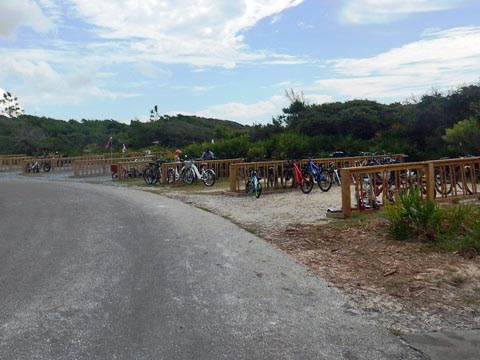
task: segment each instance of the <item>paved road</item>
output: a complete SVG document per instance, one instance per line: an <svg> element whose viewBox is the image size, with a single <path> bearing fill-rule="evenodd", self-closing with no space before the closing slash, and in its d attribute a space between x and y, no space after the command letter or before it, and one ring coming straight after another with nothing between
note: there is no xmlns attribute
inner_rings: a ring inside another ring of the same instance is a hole
<svg viewBox="0 0 480 360"><path fill-rule="evenodd" d="M368 320L336 290L285 255L255 236L212 214L166 198L135 190L76 183L39 181L2 178L0 182L0 342L0 358L99 359L369 359L419 359L423 357L375 323Z"/></svg>

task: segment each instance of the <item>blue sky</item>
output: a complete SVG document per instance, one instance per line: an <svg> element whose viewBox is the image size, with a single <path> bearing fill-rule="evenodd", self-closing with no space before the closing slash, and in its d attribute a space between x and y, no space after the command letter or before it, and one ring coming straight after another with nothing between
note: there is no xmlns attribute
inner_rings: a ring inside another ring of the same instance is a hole
<svg viewBox="0 0 480 360"><path fill-rule="evenodd" d="M15 94L27 114L64 119L112 119L127 123L134 119L147 121L152 108L157 104L160 115L190 114L237 121L244 124L268 123L289 103L284 90L292 89L312 104L355 99L368 99L386 103L418 98L434 89L445 93L466 84L479 84L480 77L480 0L145 0L0 0L0 88Z"/></svg>

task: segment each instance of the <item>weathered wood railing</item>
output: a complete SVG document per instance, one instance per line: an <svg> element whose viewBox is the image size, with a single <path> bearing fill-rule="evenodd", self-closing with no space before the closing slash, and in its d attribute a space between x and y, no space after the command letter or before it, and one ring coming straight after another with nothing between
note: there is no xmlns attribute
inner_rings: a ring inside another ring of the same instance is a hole
<svg viewBox="0 0 480 360"><path fill-rule="evenodd" d="M389 202L397 200L401 191L405 190L414 185L418 186L421 196L428 200L439 202L455 200L470 199L479 199L479 187L478 183L480 167L480 157L469 157L464 158L449 159L409 163L381 165L360 167L353 167L341 169L342 189L342 206L341 211L344 217L350 217L353 211L360 211L377 208Z"/></svg>
<svg viewBox="0 0 480 360"><path fill-rule="evenodd" d="M24 156L5 156L1 158L0 159L0 172L20 172L23 170L25 161L32 159L32 157Z"/></svg>
<svg viewBox="0 0 480 360"><path fill-rule="evenodd" d="M32 165L33 163L37 161L41 164L40 168L40 172L43 172L43 164L47 163L51 166L49 172L69 172L73 171L73 167L75 162L80 161L94 161L103 160L103 155L85 155L87 156L72 157L68 157L36 158L32 158L24 160L21 170L25 174L27 171L28 164Z"/></svg>
<svg viewBox="0 0 480 360"><path fill-rule="evenodd" d="M262 187L265 192L284 190L283 184L285 180L283 176L286 163L285 159L280 161L270 161L246 163L235 163L230 166L230 191L238 193L244 192L245 188L245 179L249 176L250 170L255 170L261 179ZM372 156L356 156L358 157L325 158L311 159L316 164L333 165L335 169L341 169L347 167L356 166L361 163L370 160ZM405 156L401 154L376 156L377 161L387 157L403 163ZM299 167L305 166L309 161L304 159L296 161Z"/></svg>
<svg viewBox="0 0 480 360"><path fill-rule="evenodd" d="M124 161L121 159L116 163L118 167L118 180L127 180L135 178L142 174L145 167L154 160L137 161L139 160L130 161L131 157L128 161ZM227 159L211 160L207 161L199 160L195 162L197 166L200 164L206 164L206 167L214 169L217 179L229 178L230 164L241 162L244 160L239 158L237 159ZM179 172L183 166L183 162L164 162L160 165L162 166L162 175L161 184L167 184L167 176L169 168L177 168Z"/></svg>
<svg viewBox="0 0 480 360"><path fill-rule="evenodd" d="M83 160L75 162L73 168L73 177L85 177L104 176L112 174L112 164L117 170L117 175L122 179L124 171L120 168L119 170L119 164L122 163L138 162L139 163L144 162L144 166L154 158L159 158L164 157L165 153L153 153L146 157L142 152L139 156L124 158L126 157L116 157L115 152L111 158L109 153L107 157L101 159Z"/></svg>

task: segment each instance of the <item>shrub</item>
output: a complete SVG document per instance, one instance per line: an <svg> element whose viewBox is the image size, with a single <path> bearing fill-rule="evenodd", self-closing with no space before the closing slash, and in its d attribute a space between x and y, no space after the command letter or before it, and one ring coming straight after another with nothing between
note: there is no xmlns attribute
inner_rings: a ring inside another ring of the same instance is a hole
<svg viewBox="0 0 480 360"><path fill-rule="evenodd" d="M480 255L480 209L479 205L463 204L456 204L441 208L435 203L421 199L419 187L412 187L407 191L401 194L399 203L387 207L387 216L390 221L389 232L394 239L401 240L416 239L425 242L441 251L454 251L469 257Z"/></svg>
<svg viewBox="0 0 480 360"><path fill-rule="evenodd" d="M435 236L438 231L439 226L441 222L441 212L437 205L433 202L424 200L421 197L419 186L412 186L406 191L400 194L400 202L388 208L388 215L390 222L389 232L395 239L402 240L415 237L420 237L432 241L436 240Z"/></svg>

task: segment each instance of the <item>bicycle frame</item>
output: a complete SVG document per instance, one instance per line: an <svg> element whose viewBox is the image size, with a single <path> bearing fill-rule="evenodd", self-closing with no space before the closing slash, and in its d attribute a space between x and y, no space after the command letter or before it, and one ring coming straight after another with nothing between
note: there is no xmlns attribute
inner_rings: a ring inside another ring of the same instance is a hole
<svg viewBox="0 0 480 360"><path fill-rule="evenodd" d="M262 186L260 182L260 178L257 176L257 172L255 170L251 169L250 170L250 178L246 181L245 188L245 192L248 193L252 191L256 198L259 198L261 194L262 190Z"/></svg>
<svg viewBox="0 0 480 360"><path fill-rule="evenodd" d="M317 183L321 181L321 180L325 180L325 174L326 170L322 167L314 164L311 159L310 159L307 165L308 165L308 167L314 177L314 179Z"/></svg>

